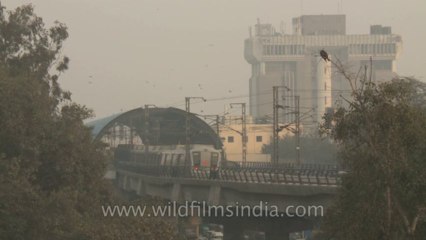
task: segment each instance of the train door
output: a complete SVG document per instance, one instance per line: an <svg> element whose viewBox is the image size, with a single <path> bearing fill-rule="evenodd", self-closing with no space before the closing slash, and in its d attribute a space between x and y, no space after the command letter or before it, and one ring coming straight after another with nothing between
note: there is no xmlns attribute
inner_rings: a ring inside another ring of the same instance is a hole
<svg viewBox="0 0 426 240"><path fill-rule="evenodd" d="M200 168L201 160L201 152L197 151L193 151L195 152L192 152L192 166L194 170L198 170Z"/></svg>
<svg viewBox="0 0 426 240"><path fill-rule="evenodd" d="M211 155L211 162L210 167L213 169L217 169L219 166L219 154L216 152L212 152Z"/></svg>
<svg viewBox="0 0 426 240"><path fill-rule="evenodd" d="M180 167L184 166L184 160L185 162L184 155L182 154L177 154L176 165Z"/></svg>
<svg viewBox="0 0 426 240"><path fill-rule="evenodd" d="M172 153L170 153L170 166L174 166L175 164L174 154Z"/></svg>
<svg viewBox="0 0 426 240"><path fill-rule="evenodd" d="M165 155L165 166L170 167L171 165L171 159L169 154L167 152Z"/></svg>
<svg viewBox="0 0 426 240"><path fill-rule="evenodd" d="M206 170L210 170L211 162L211 152L207 150L205 150L201 152L201 162L200 167Z"/></svg>
<svg viewBox="0 0 426 240"><path fill-rule="evenodd" d="M167 158L168 154L164 153L161 153L160 157L161 156L160 160L161 158L161 166L167 166Z"/></svg>
<svg viewBox="0 0 426 240"><path fill-rule="evenodd" d="M210 178L215 179L218 177L219 159L219 153L215 152L211 152L210 169Z"/></svg>

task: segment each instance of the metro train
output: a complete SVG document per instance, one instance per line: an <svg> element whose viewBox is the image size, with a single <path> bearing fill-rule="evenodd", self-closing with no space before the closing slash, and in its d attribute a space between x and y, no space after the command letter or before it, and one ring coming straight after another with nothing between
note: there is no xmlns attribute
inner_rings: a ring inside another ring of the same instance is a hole
<svg viewBox="0 0 426 240"><path fill-rule="evenodd" d="M150 146L147 152L144 145L121 144L117 146L114 155L115 161L122 162L133 163L139 165L170 167L185 167L185 157L186 153L185 149L185 145L174 145L154 146ZM216 171L222 166L223 154L222 150L215 149L212 145L208 145L195 144L190 146L190 160L191 168L196 171L204 171L208 172L212 171Z"/></svg>

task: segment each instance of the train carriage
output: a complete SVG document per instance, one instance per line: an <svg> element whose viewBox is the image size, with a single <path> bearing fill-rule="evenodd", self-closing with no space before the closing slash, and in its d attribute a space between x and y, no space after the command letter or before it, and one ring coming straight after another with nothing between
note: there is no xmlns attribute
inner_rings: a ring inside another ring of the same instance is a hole
<svg viewBox="0 0 426 240"><path fill-rule="evenodd" d="M176 175L176 169L184 169L186 157L185 145L150 146L149 151L146 150L144 145L137 145L123 144L118 146L115 152L115 161L129 166L142 167L153 167L151 166L161 167L169 169L174 169L171 175ZM216 178L222 162L222 150L219 150L210 145L195 144L190 146L190 166L192 170L192 174L198 175L202 174L206 174L210 176L210 178Z"/></svg>

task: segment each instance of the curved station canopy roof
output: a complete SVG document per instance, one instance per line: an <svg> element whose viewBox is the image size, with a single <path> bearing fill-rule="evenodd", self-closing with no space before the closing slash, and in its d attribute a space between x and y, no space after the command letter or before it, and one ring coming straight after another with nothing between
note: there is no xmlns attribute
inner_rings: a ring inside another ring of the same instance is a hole
<svg viewBox="0 0 426 240"><path fill-rule="evenodd" d="M108 134L109 130L115 126L126 126L133 130L144 142L148 141L150 145L177 145L186 143L186 122L187 116L189 117L190 133L190 140L191 144L206 144L215 146L217 148L222 148L222 143L219 136L215 132L207 123L195 115L180 109L171 108L137 108L121 114L112 115L112 116L94 121L87 124L92 130L96 140L100 140L103 137Z"/></svg>

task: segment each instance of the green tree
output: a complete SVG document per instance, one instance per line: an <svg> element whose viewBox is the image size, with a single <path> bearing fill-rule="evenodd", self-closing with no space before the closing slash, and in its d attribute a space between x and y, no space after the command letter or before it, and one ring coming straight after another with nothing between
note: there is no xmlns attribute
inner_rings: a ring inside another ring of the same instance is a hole
<svg viewBox="0 0 426 240"><path fill-rule="evenodd" d="M334 115L333 120L335 126L330 132L340 146L340 154L342 163L347 169L347 173L342 180L342 184L337 202L328 212L323 226L326 238L332 239L424 239L425 229L426 191L426 85L412 78L396 78L391 81L376 85L365 75L359 78L346 72L340 63L333 63L349 82L352 89L352 99L347 101L348 107L339 109Z"/></svg>
<svg viewBox="0 0 426 240"><path fill-rule="evenodd" d="M90 110L71 101L71 94L61 89L58 82L59 77L68 67L69 59L61 54L63 44L68 36L67 29L64 24L57 22L50 28L46 28L42 19L35 14L32 5L25 5L12 11L6 11L0 3L0 239L142 239L173 239L175 229L173 225L160 219L149 220L142 218L107 218L102 215L101 205L123 204L114 193L110 184L103 179L106 163L101 144L92 141L90 130L82 124L84 120L93 114Z"/></svg>

